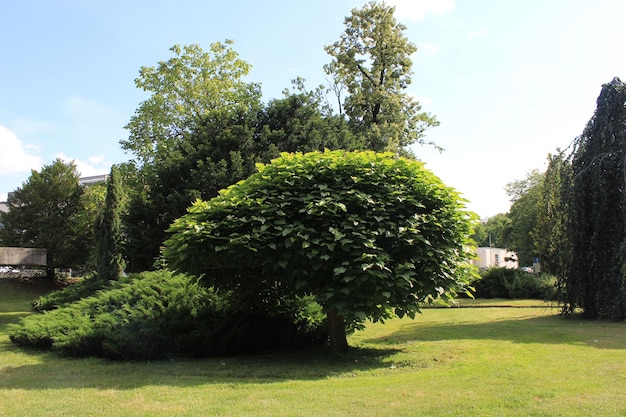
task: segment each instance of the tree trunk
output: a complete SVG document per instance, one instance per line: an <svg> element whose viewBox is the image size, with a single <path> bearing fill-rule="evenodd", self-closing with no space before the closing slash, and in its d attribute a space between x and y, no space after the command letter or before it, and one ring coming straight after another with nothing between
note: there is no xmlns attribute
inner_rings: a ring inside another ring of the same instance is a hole
<svg viewBox="0 0 626 417"><path fill-rule="evenodd" d="M345 325L345 321L343 316L338 314L337 309L332 309L327 315L328 320L329 338L331 351L334 353L344 353L348 348Z"/></svg>

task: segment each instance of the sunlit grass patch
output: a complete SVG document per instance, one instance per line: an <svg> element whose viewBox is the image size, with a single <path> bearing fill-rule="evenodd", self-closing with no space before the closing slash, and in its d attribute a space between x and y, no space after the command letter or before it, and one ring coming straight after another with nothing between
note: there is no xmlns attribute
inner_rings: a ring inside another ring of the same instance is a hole
<svg viewBox="0 0 626 417"><path fill-rule="evenodd" d="M519 307L486 307L491 303L511 303L511 300L477 300L472 302L484 308L448 308L426 309L415 320L395 319L383 324L368 324L365 330L350 336L351 351L344 355L332 355L325 350L315 349L221 358L185 359L151 362L128 362L97 359L66 359L53 354L19 349L7 340L5 326L0 325L0 414L15 416L106 415L129 416L173 416L202 415L225 416L460 416L590 416L626 416L626 324L565 319L557 314L559 310L548 307L527 308L529 301L514 301ZM5 323L16 320L28 310L0 314ZM30 303L24 298L22 307Z"/></svg>

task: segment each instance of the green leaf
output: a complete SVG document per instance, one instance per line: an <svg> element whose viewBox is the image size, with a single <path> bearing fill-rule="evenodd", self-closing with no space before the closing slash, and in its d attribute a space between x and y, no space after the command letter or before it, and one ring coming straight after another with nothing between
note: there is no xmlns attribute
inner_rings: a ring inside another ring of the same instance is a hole
<svg viewBox="0 0 626 417"><path fill-rule="evenodd" d="M333 271L334 275L339 275L343 274L348 270L344 267L340 266L341 267L335 267Z"/></svg>

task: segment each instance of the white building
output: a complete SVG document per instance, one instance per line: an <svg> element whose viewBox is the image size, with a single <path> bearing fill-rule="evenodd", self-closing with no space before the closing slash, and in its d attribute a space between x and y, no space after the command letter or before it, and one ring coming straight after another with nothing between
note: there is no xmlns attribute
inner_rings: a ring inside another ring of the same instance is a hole
<svg viewBox="0 0 626 417"><path fill-rule="evenodd" d="M517 260L517 255L515 252L509 251L503 248L483 247L478 247L477 252L478 258L472 262L481 269L495 267L516 268L520 267Z"/></svg>

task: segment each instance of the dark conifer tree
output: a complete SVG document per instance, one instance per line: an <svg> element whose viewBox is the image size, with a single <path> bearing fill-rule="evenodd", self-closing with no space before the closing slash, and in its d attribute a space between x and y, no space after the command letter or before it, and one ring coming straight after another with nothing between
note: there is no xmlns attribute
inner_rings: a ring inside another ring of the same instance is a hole
<svg viewBox="0 0 626 417"><path fill-rule="evenodd" d="M107 183L107 190L105 204L102 214L96 224L96 251L97 273L98 279L103 280L118 280L124 269L125 265L122 255L123 235L121 218L123 203L122 189L119 180L119 174L117 168L113 166L110 172Z"/></svg>

